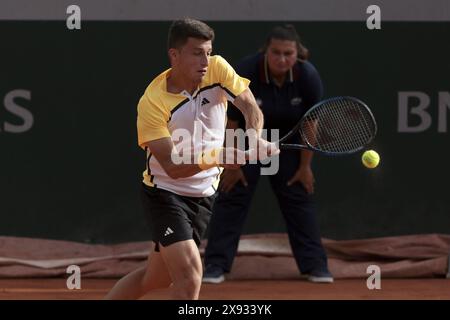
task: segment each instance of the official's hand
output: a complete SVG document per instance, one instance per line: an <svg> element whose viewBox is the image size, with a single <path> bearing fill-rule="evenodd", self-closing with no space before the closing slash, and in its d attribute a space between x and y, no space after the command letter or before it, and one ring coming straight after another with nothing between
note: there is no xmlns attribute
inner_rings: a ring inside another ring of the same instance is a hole
<svg viewBox="0 0 450 320"><path fill-rule="evenodd" d="M225 169L222 173L219 185L219 190L222 192L228 193L235 185L238 181L241 181L243 185L247 187L248 185L244 174L241 168L240 168L236 170Z"/></svg>
<svg viewBox="0 0 450 320"><path fill-rule="evenodd" d="M311 168L308 164L308 166L301 166L296 172L292 178L288 181L287 185L290 186L295 183L299 182L303 185L309 195L314 193L314 183L315 181L313 173Z"/></svg>

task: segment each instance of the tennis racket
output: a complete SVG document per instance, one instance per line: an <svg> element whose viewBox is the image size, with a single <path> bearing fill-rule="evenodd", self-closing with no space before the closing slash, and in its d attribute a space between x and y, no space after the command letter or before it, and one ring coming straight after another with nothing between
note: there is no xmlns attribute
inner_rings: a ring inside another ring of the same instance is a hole
<svg viewBox="0 0 450 320"><path fill-rule="evenodd" d="M331 98L320 102L307 111L301 119L293 129L279 140L278 143L280 149L306 149L326 155L332 156L353 154L361 150L373 140L376 135L377 127L375 119L371 111L366 104L356 98L343 96ZM288 144L284 142L299 132L304 144Z"/></svg>

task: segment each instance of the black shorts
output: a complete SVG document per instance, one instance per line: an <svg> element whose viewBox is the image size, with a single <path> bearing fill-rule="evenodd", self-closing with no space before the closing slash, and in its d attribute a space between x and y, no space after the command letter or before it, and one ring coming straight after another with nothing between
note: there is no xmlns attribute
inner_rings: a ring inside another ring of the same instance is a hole
<svg viewBox="0 0 450 320"><path fill-rule="evenodd" d="M196 242L198 247L206 230L211 216L211 212L215 197L215 195L208 197L189 197L183 196L158 188L150 187L142 183L142 199L145 216L148 221L153 241L155 242L155 251L159 251L159 244L165 247L176 242L192 239Z"/></svg>

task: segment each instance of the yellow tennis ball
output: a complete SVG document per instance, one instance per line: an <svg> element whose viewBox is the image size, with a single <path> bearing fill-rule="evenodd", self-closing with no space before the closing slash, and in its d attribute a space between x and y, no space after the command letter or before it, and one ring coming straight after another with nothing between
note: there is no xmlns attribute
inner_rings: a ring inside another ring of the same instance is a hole
<svg viewBox="0 0 450 320"><path fill-rule="evenodd" d="M370 169L377 167L380 161L380 157L378 153L376 151L372 150L367 150L369 151L365 151L362 156L362 163L368 168L372 168Z"/></svg>

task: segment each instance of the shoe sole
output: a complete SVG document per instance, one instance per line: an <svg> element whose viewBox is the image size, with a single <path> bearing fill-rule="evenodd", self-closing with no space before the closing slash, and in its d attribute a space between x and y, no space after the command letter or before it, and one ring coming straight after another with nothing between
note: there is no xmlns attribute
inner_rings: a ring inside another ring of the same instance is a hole
<svg viewBox="0 0 450 320"><path fill-rule="evenodd" d="M307 279L308 281L316 283L333 283L334 281L334 279L330 277L319 277L309 276Z"/></svg>
<svg viewBox="0 0 450 320"><path fill-rule="evenodd" d="M208 283L217 284L221 283L225 281L225 277L222 275L223 276L213 278L209 278L207 277L202 279L203 284L204 283Z"/></svg>

